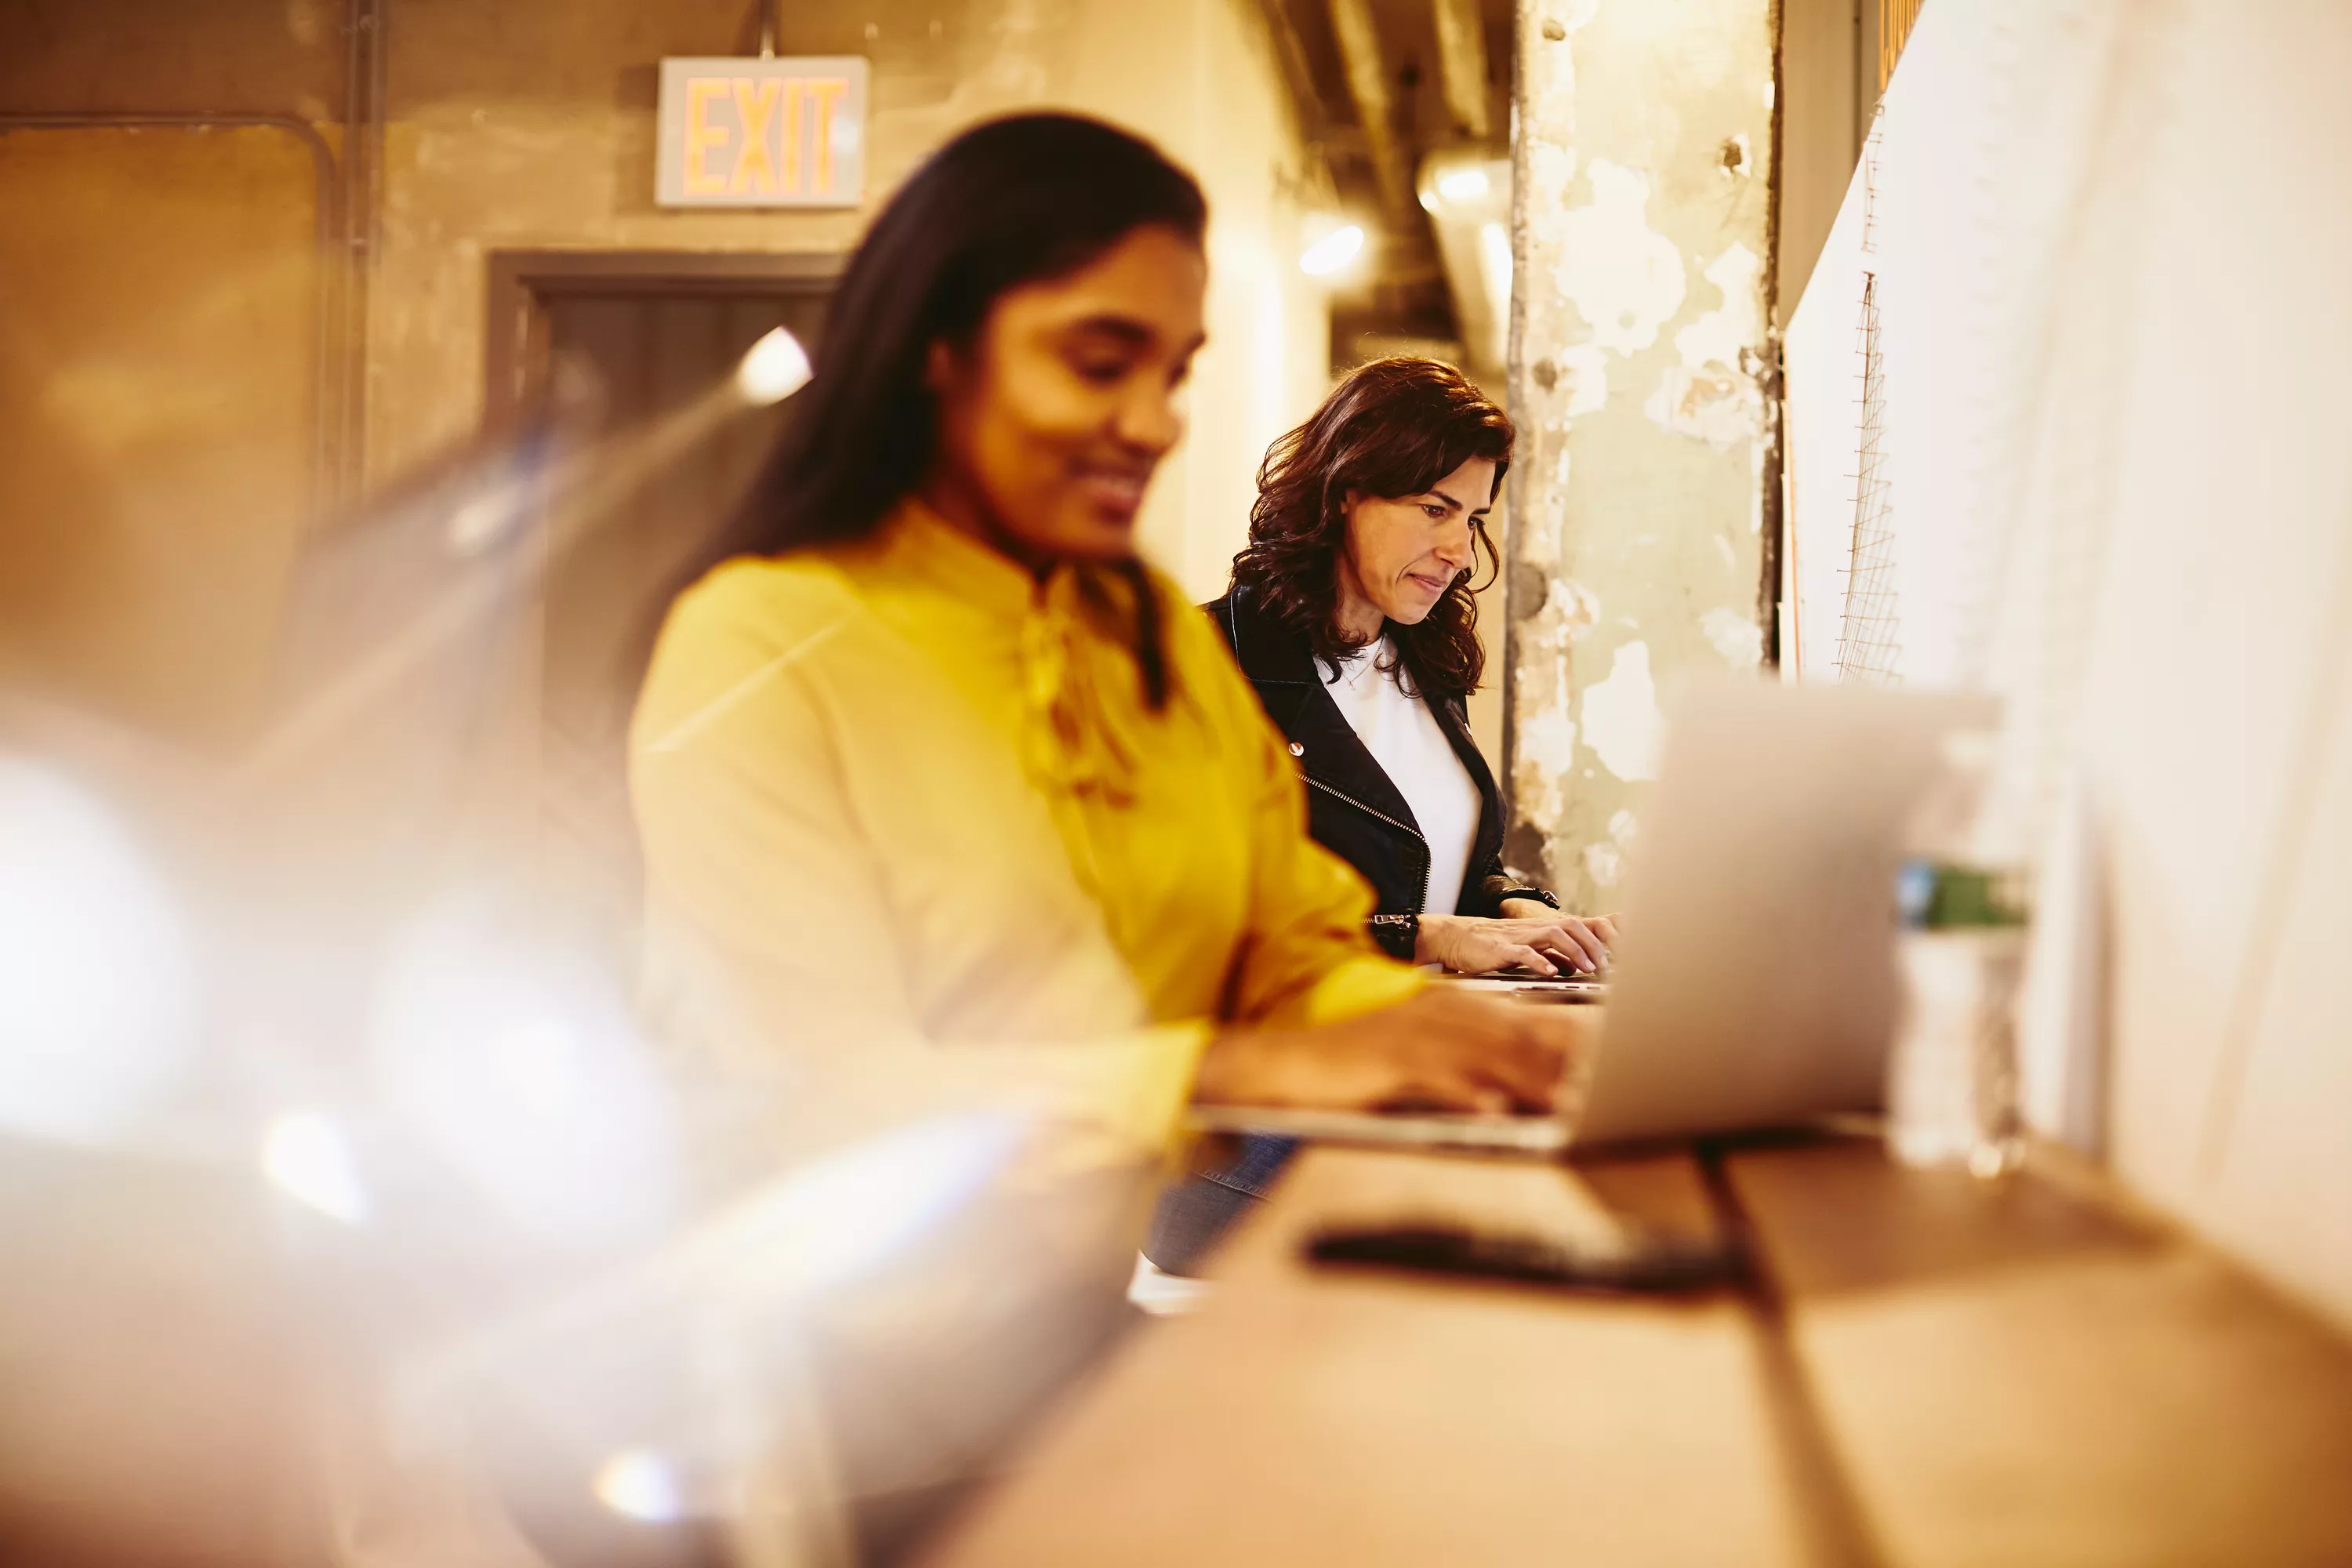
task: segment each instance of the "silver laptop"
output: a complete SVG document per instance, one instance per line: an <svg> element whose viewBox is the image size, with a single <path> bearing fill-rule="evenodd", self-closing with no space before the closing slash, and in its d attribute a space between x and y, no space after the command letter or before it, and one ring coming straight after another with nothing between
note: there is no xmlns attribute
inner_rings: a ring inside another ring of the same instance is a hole
<svg viewBox="0 0 2352 1568"><path fill-rule="evenodd" d="M1937 782L1950 775L1952 742L1993 726L1998 707L1990 698L1857 688L1745 683L1702 686L1679 705L1630 862L1620 949L1609 978L1603 1038L1580 1086L1566 1086L1567 1114L1505 1117L1316 1111L1235 1106L1195 1106L1190 1123L1198 1130L1275 1133L1318 1139L1532 1152L1786 1124L1878 1106L1896 997L1893 962L1895 879L1914 816Z"/></svg>

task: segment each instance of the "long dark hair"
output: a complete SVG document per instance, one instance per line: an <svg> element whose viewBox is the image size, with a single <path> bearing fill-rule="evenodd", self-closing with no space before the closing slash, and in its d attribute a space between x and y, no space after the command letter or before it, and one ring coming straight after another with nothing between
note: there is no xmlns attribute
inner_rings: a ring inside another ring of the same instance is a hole
<svg viewBox="0 0 2352 1568"><path fill-rule="evenodd" d="M1348 538L1348 492L1389 499L1422 494L1473 458L1495 461L1493 500L1508 468L1516 433L1507 416L1457 370L1433 359L1392 356L1370 362L1350 374L1306 423L1274 442L1260 468L1247 544L1233 563L1233 584L1254 592L1264 613L1307 637L1314 653L1336 676L1339 660L1365 647L1343 637L1335 624L1339 557ZM1484 656L1476 630L1475 563L1482 556L1490 573L1499 570L1498 556L1482 521L1473 524L1473 566L1459 574L1423 622L1408 626L1388 622L1383 631L1413 689L1441 697L1465 696L1476 689L1484 672Z"/></svg>
<svg viewBox="0 0 2352 1568"><path fill-rule="evenodd" d="M1206 229L1206 203L1195 180L1147 141L1097 120L1057 112L1003 117L966 131L939 150L891 197L853 255L830 305L809 384L796 395L786 427L735 514L698 567L739 554L774 554L866 535L926 477L935 458L939 414L923 374L932 343L968 344L997 298L1022 285L1063 276L1089 263L1136 229L1160 225L1200 244ZM1137 652L1154 708L1165 701L1166 679L1157 598L1139 563L1126 566L1138 607Z"/></svg>

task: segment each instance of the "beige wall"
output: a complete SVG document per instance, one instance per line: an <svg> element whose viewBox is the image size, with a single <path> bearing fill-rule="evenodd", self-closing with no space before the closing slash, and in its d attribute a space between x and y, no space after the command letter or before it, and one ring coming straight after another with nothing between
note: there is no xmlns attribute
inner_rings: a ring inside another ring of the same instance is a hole
<svg viewBox="0 0 2352 1568"><path fill-rule="evenodd" d="M1664 699L1684 672L1755 667L1762 650L1757 594L1769 410L1753 374L1766 337L1773 41L1767 0L1520 0L1515 184L1515 325L1509 396L1523 444L1511 477L1509 770L1516 821L1507 853L1517 868L1548 878L1572 909L1608 910L1654 766Z"/></svg>
<svg viewBox="0 0 2352 1568"><path fill-rule="evenodd" d="M11 0L0 8L0 113L93 111L277 112L321 124L341 115L345 56L341 0L196 0L165 7L145 0Z"/></svg>
<svg viewBox="0 0 2352 1568"><path fill-rule="evenodd" d="M943 0L938 5L785 6L779 53L865 53L874 65L868 206L857 212L668 212L653 206L655 63L661 56L734 49L741 8L723 3L648 6L628 0L406 1L394 13L382 258L373 295L371 473L388 477L464 437L481 414L485 255L499 247L562 247L826 252L851 247L878 201L937 144L974 121L1023 108L1067 107L1115 120L1150 134L1200 175L1212 201L1211 345L1197 369L1191 437L1157 483L1143 522L1147 548L1201 597L1214 592L1242 536L1255 462L1269 440L1310 408L1322 382L1328 315L1295 265L1297 212L1280 193L1295 182L1301 156L1255 15L1237 0Z"/></svg>
<svg viewBox="0 0 2352 1568"><path fill-rule="evenodd" d="M224 0L166 9L126 0L14 0L0 7L0 115L288 115L288 123L232 126L0 124L0 663L13 681L63 694L184 738L215 742L239 730L260 692L288 553L310 512L319 428L321 338L336 271L317 230L332 207L331 125L321 148L308 136L340 103L342 52L329 16L309 1Z"/></svg>
<svg viewBox="0 0 2352 1568"><path fill-rule="evenodd" d="M274 123L195 132L156 127L43 128L0 134L0 672L186 737L223 738L244 722L262 692L285 566L323 478L316 434L322 293L329 282L317 232L322 194L312 147Z"/></svg>

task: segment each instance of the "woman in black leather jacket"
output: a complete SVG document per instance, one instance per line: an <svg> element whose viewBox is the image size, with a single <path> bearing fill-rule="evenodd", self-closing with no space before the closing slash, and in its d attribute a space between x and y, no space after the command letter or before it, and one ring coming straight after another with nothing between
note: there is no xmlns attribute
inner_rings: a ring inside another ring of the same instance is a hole
<svg viewBox="0 0 2352 1568"><path fill-rule="evenodd" d="M1504 816L1496 784L1468 730L1465 701L1483 674L1472 580L1479 554L1495 563L1485 524L1509 462L1514 431L1506 415L1450 365L1429 359L1389 358L1364 364L1334 391L1312 419L1275 444L1261 469L1248 545L1235 560L1230 591L1207 607L1291 749L1308 788L1311 833L1364 875L1379 899L1372 934L1395 956L1471 973L1517 966L1545 973L1605 965L1610 923L1562 916L1552 895L1509 874L1502 864Z"/></svg>
<svg viewBox="0 0 2352 1568"><path fill-rule="evenodd" d="M1472 581L1479 555L1496 563L1485 523L1510 460L1514 431L1506 415L1451 366L1428 359L1388 358L1363 365L1336 389L1308 422L1275 443L1261 468L1248 544L1234 562L1230 590L1206 607L1285 738L1307 784L1312 837L1355 866L1376 892L1370 934L1393 956L1471 973L1517 967L1542 974L1603 969L1615 931L1608 919L1565 915L1551 894L1509 874L1501 861L1505 820L1496 785L1468 730L1465 700L1483 674ZM1289 1140L1253 1138L1214 1152L1163 1203L1147 1255L1162 1268L1183 1273L1289 1156Z"/></svg>

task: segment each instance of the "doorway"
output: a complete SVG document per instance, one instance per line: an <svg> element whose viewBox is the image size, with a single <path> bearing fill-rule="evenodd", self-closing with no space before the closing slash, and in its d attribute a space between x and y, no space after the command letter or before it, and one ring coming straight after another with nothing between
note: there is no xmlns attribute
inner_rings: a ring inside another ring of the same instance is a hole
<svg viewBox="0 0 2352 1568"><path fill-rule="evenodd" d="M685 414L731 375L749 348L780 326L814 354L842 258L837 256L555 251L496 253L490 259L488 413L496 420L535 399L559 367L589 376L596 392L591 418L565 433L566 449L587 459L593 478L548 520L548 537L566 542L548 558L538 600L536 670L538 858L542 888L572 923L600 942L633 948L641 882L625 782L627 729L646 647L670 596L709 551L793 412L792 401L765 407L730 407L677 450L644 464L616 455L643 448L638 437Z"/></svg>

